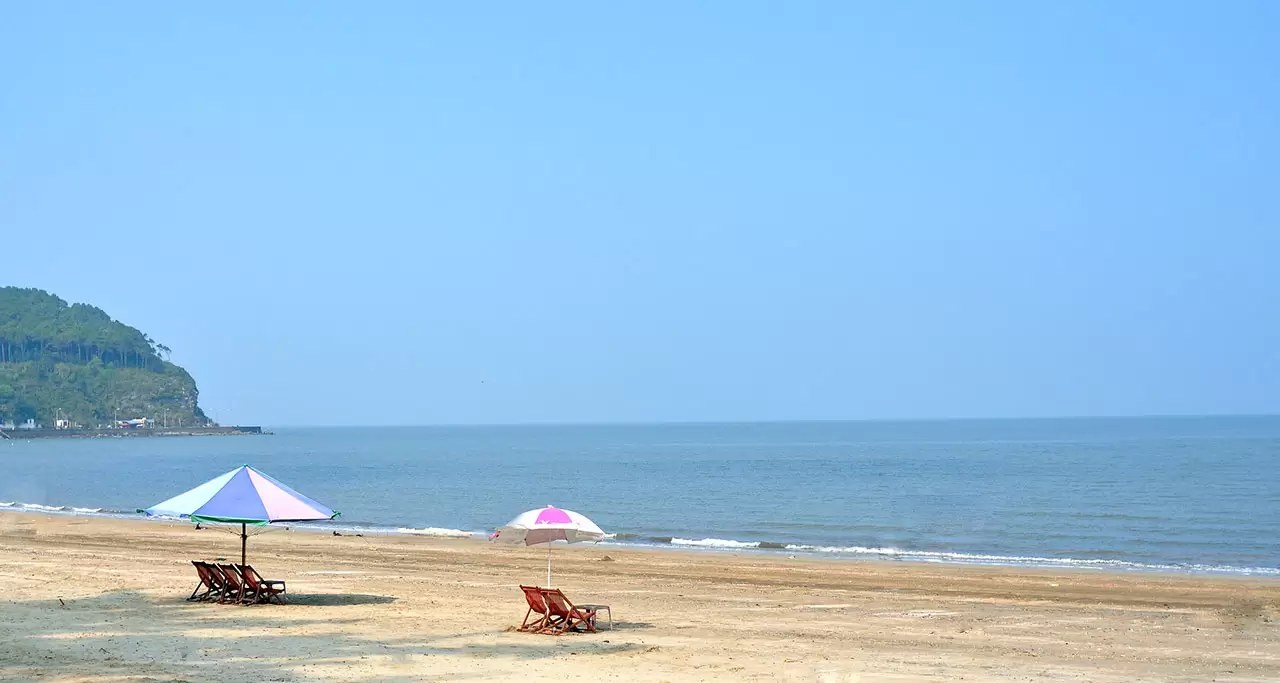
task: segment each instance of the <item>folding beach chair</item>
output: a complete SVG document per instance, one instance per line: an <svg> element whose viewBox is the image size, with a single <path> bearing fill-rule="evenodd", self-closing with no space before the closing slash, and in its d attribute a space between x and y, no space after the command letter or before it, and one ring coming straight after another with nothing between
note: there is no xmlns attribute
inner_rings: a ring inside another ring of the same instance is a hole
<svg viewBox="0 0 1280 683"><path fill-rule="evenodd" d="M252 602L257 603L270 603L273 599L281 605L285 605L286 582L277 580L266 580L249 565L235 565L239 571L246 588L246 603Z"/></svg>
<svg viewBox="0 0 1280 683"><path fill-rule="evenodd" d="M226 587L219 602L225 604L230 604L235 603L244 604L246 600L246 590L245 585L236 567L232 564L214 565L219 568L226 581Z"/></svg>
<svg viewBox="0 0 1280 683"><path fill-rule="evenodd" d="M524 594L529 608L521 625L517 630L524 632L538 632L546 626L548 618L546 602L541 588L521 585L520 587Z"/></svg>
<svg viewBox="0 0 1280 683"><path fill-rule="evenodd" d="M215 602L221 602L223 597L230 589L229 584L224 573L216 564L207 562L201 562L215 587L214 592L205 600Z"/></svg>
<svg viewBox="0 0 1280 683"><path fill-rule="evenodd" d="M548 616L547 623L540 632L556 635L562 634L571 630L581 630L593 633L597 632L595 625L597 610L607 608L603 606L591 606L575 607L571 601L558 589L542 589L541 592L546 603Z"/></svg>
<svg viewBox="0 0 1280 683"><path fill-rule="evenodd" d="M189 601L204 601L214 599L214 596L220 591L221 583L215 579L208 569L206 564L200 561L191 561L198 574L200 582L187 599Z"/></svg>

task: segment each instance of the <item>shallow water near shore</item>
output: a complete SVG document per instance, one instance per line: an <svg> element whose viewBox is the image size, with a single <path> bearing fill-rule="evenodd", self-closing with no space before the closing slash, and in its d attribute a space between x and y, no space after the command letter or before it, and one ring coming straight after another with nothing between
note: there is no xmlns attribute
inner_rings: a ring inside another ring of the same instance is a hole
<svg viewBox="0 0 1280 683"><path fill-rule="evenodd" d="M0 442L6 472L0 483L0 510L59 508L63 514L130 514L246 462L344 512L326 528L364 533L484 534L525 509L553 504L582 511L614 535L610 543L959 563L1200 571L1280 576L1280 483L1280 418L1272 417L1159 418L646 425L277 429L274 436Z"/></svg>

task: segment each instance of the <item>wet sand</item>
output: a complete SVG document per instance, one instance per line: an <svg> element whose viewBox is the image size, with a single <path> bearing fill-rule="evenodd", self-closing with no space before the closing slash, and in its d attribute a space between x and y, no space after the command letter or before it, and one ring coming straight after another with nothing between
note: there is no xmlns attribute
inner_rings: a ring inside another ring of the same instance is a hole
<svg viewBox="0 0 1280 683"><path fill-rule="evenodd" d="M536 548L496 547L470 539L336 536L279 530L249 539L249 561L269 578L287 579L291 605L242 607L185 602L197 580L190 559L238 558L239 539L226 532L183 525L0 512L0 681L116 682L299 681L387 682L480 680L751 681L1280 681L1280 580L1088 571L1058 571L796 558L779 555L688 552L589 547L556 548L556 583L574 601L610 604L616 630L554 637L513 632L526 610L518 585L545 582L545 552Z"/></svg>

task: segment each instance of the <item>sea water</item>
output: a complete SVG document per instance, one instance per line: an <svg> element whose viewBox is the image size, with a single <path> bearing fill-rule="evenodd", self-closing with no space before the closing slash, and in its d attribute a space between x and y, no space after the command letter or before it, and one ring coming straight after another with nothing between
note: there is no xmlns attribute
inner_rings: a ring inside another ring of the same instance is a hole
<svg viewBox="0 0 1280 683"><path fill-rule="evenodd" d="M841 422L724 424L278 429L266 436L0 441L0 509L127 516L244 463L252 465L343 513L323 528L374 533L482 536L524 510L552 504L585 513L612 535L608 543L941 562L1194 571L1280 576L1280 418L1272 417Z"/></svg>

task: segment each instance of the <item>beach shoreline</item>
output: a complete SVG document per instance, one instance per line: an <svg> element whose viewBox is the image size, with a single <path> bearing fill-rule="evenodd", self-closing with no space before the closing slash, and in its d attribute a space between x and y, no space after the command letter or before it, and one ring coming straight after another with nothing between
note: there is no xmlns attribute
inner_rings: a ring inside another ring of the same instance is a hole
<svg viewBox="0 0 1280 683"><path fill-rule="evenodd" d="M638 539L629 533L625 539L608 534L600 546L663 552L719 553L723 554L815 559L824 561L944 564L955 566L1000 567L1070 571L1079 570L1127 573L1131 572L1199 576L1230 576L1280 579L1280 567L1244 567L1198 564L1154 564L1122 559L1068 558L1007 556L948 551L913 550L892 548L839 548L821 549L806 545L797 546L766 542L745 542L716 539L687 540L683 539ZM336 521L272 525L273 530L283 528L292 532L328 535L410 536L421 538L463 539L480 542L487 538L487 532L441 527L414 528L379 525L357 525ZM128 522L167 522L172 520L139 517L120 511L64 506L49 506L0 501L0 513L85 517Z"/></svg>
<svg viewBox="0 0 1280 683"><path fill-rule="evenodd" d="M835 681L968 680L1274 680L1280 677L1280 581L1268 578L1113 571L1040 569L865 560L857 562L770 554L604 546L555 548L555 585L576 601L609 604L618 627L614 632L556 637L514 633L526 609L517 585L545 582L546 554L541 549L492 545L479 540L386 535L338 536L317 531L275 531L248 539L249 562L270 578L286 578L294 605L245 608L185 602L195 580L191 559L238 559L239 542L233 535L184 523L36 514L0 514L0 680L76 682L202 680L232 681L577 680L792 680Z"/></svg>

